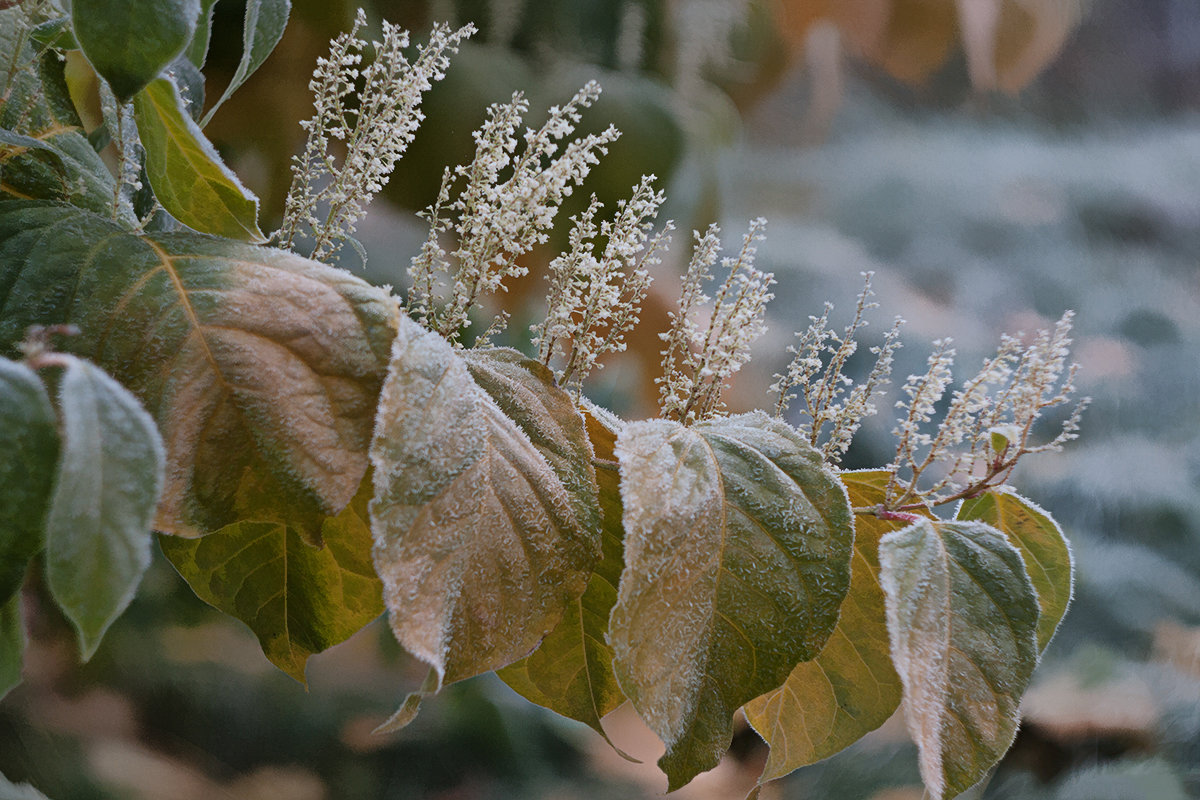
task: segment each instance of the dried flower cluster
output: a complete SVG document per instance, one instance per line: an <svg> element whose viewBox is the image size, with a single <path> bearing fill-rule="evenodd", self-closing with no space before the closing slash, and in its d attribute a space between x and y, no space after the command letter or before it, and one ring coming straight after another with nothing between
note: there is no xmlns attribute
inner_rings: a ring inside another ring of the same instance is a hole
<svg viewBox="0 0 1200 800"><path fill-rule="evenodd" d="M555 372L560 384L578 389L591 370L602 366L597 360L603 355L626 350L625 335L638 324L642 303L651 286L650 268L661 261L661 251L669 244L674 225L668 221L659 232L653 234L654 222L665 195L653 189L653 174L635 186L629 199L620 201L613 219L595 223L602 205L593 197L586 211L574 217L568 251L551 261L547 316L541 324L532 326L539 359L548 366L557 352L562 354L563 366ZM602 253L596 255L596 238L606 240Z"/></svg>
<svg viewBox="0 0 1200 800"><path fill-rule="evenodd" d="M590 81L566 105L552 107L541 129L525 129L524 146L518 155L518 131L529 104L521 93L515 93L509 103L493 105L483 126L473 134L477 149L472 163L445 170L438 198L422 215L431 224L428 238L408 270L413 283L406 306L409 313L453 342L470 323L469 311L483 297L502 288L505 280L526 274L527 270L518 260L534 246L545 242L562 202L585 177L620 134L612 125L602 132L570 139L581 117L580 110L593 104L600 94L600 85ZM450 230L457 236L458 248L448 255L439 240ZM451 192L460 179L464 184L452 202Z"/></svg>
<svg viewBox="0 0 1200 800"><path fill-rule="evenodd" d="M275 237L282 247L291 248L301 231L308 228L315 240L312 258L327 259L351 236L371 199L383 189L397 161L409 145L423 117L419 107L424 93L445 74L449 56L476 30L471 24L454 31L443 25L435 26L426 45L419 47L412 63L403 54L409 43L409 33L386 21L382 22L382 40L369 43L376 56L366 68L361 67L368 43L356 36L367 20L361 8L352 29L332 40L329 57L319 58L309 86L314 95L315 116L301 124L308 136L304 152L293 159L293 182L286 200L283 225ZM331 150L334 140L345 145L340 165Z"/></svg>
<svg viewBox="0 0 1200 800"><path fill-rule="evenodd" d="M889 381L895 351L900 348L899 330L903 321L898 317L880 345L871 347L875 362L865 381L857 385L844 372L847 362L858 350L858 334L868 324L863 315L879 305L870 301L872 273L864 273L865 285L859 296L853 320L841 334L829 327L829 314L834 307L827 302L820 317L810 316L810 326L797 334L800 343L788 349L794 356L785 374L775 376L777 381L769 390L779 395L775 414L782 415L798 392L805 402L801 412L809 421L799 426L814 447L819 447L827 460L836 464L846 452L863 419L878 413L874 401Z"/></svg>
<svg viewBox="0 0 1200 800"><path fill-rule="evenodd" d="M751 221L738 256L722 259L722 267L728 270L728 276L717 293L707 326L701 327L695 319L710 299L702 289L713 277L712 270L720 250L719 227L712 224L704 235L695 232L696 242L692 257L684 277L678 312L670 312L671 328L661 335L666 344L663 354L663 377L656 379L660 386L660 407L664 417L688 424L708 418L719 412L722 406L720 394L725 382L750 359L750 345L765 332L764 308L773 296L769 291L774 275L756 269L754 263L757 245L763 238L766 219L758 218Z"/></svg>
<svg viewBox="0 0 1200 800"><path fill-rule="evenodd" d="M888 489L888 508L896 511L971 497L1005 480L1022 455L1058 450L1077 435L1080 418L1090 399L1082 398L1067 417L1056 436L1040 446L1029 443L1035 423L1045 410L1070 402L1077 365L1067 363L1073 314L1067 311L1051 331L1039 331L1030 344L1023 346L1019 338L1004 335L995 356L986 360L978 374L953 393L934 434L925 431L951 383L955 352L948 339L936 341L925 374L910 376L902 389L908 398L896 404L905 414L893 432L898 439L893 478ZM937 475L922 485L922 478L936 471Z"/></svg>

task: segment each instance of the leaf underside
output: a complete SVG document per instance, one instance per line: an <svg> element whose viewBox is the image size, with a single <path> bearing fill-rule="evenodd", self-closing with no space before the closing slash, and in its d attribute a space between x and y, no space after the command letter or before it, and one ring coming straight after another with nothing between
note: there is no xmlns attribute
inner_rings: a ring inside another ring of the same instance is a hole
<svg viewBox="0 0 1200 800"><path fill-rule="evenodd" d="M284 252L188 233L136 235L99 216L58 203L0 201L0 352L12 351L30 324L75 323L83 332L67 345L97 362L136 394L156 420L167 448L166 484L154 526L161 532L199 536L240 520L234 508L239 485L246 470L272 476L279 488L274 504L281 518L335 514L349 503L365 474L373 417L398 310L387 294L342 271ZM303 531L315 540L319 530Z"/></svg>
<svg viewBox="0 0 1200 800"><path fill-rule="evenodd" d="M622 429L616 450L621 469L626 559L609 633L618 680L645 721L668 745L659 764L667 774L671 791L718 763L733 737L732 714L746 702L781 685L797 663L815 657L833 630L849 584L853 531L846 491L812 448L792 428L759 412L687 427L668 421L633 422Z"/></svg>
<svg viewBox="0 0 1200 800"><path fill-rule="evenodd" d="M392 629L402 646L437 670L439 685L497 669L528 655L560 620L567 605L583 592L600 551L599 520L590 445L570 397L555 386L549 371L509 350L462 355L441 338L402 316L381 400L371 455L375 478L375 497L370 506L376 572L381 576Z"/></svg>
<svg viewBox="0 0 1200 800"><path fill-rule="evenodd" d="M322 548L312 547L295 528L276 520L255 520L253 509L242 512L247 518L200 539L161 536L159 542L165 555L202 600L245 623L255 633L268 659L291 677L304 684L307 658L347 639L383 612L380 581L375 575L370 558L371 535L366 515L371 483L368 479L352 503L336 516L323 519L321 527Z"/></svg>
<svg viewBox="0 0 1200 800"><path fill-rule="evenodd" d="M851 584L835 630L817 658L796 665L782 687L750 702L744 709L748 720L771 747L759 783L765 783L835 754L884 723L898 709L902 693L900 679L891 663L883 591L879 583L878 541L886 533L902 528L908 523L883 520L866 514L856 516ZM852 507L873 507L884 501L889 471L846 472L840 476L848 491Z"/></svg>
<svg viewBox="0 0 1200 800"><path fill-rule="evenodd" d="M885 536L880 543L881 581L885 591L893 662L903 684L908 728L918 747L920 773L933 800L955 797L982 779L1009 748L1017 731L1019 701L1031 678L1038 656L1036 634L1039 612L1037 599L1019 552L998 530L979 522L936 522L923 520Z"/></svg>

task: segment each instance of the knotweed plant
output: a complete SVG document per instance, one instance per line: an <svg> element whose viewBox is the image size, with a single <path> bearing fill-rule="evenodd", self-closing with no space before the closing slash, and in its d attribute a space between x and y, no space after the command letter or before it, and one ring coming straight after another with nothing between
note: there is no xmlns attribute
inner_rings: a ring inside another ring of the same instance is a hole
<svg viewBox="0 0 1200 800"><path fill-rule="evenodd" d="M420 99L472 28L437 28L408 61L406 33L384 22L380 42L365 43L363 13L319 63L312 83L316 107L275 247L259 246L258 201L222 162L181 97L169 65L204 62L204 15L132 14L135 3L74 0L69 17L40 2L0 2L0 40L18 47L0 63L0 287L0 382L0 697L21 678L23 582L30 562L75 629L86 659L131 600L157 545L200 598L251 626L271 662L302 682L308 657L344 640L385 611L397 640L431 670L384 728L402 727L442 685L493 671L524 697L603 732L602 718L628 700L667 747L659 762L673 791L718 763L731 743L739 709L772 747L760 784L837 753L891 718L903 702L929 796L952 798L981 780L1014 741L1020 699L1072 596L1072 559L1062 532L1047 513L1002 485L1023 455L1056 450L1076 436L1084 402L1045 440L1037 423L1045 412L1071 402L1076 368L1068 361L1072 315L1028 339L1007 336L977 375L955 388L950 340L936 342L926 370L902 385L894 462L866 472L836 469L864 418L876 411L899 345L898 322L871 351L876 363L858 385L846 373L873 304L869 276L847 328L831 328L829 304L804 330L775 386L775 412L728 413L721 395L763 332L774 276L754 264L766 221L753 219L736 254L722 258L719 226L698 232L663 342L659 417L628 422L586 400L586 377L627 346L673 228L655 223L665 198L648 175L608 215L595 199L573 218L566 251L550 261L547 313L525 350L460 343L478 302L527 270L530 251L547 240L559 209L617 137L616 129L576 137L580 115L601 92L590 82L537 128L522 129L529 106L522 93L490 108L470 163L445 170L423 245L409 262L406 300L329 265L421 123ZM74 46L111 94L107 115L122 155L114 175L87 139L59 59ZM248 4L245 64L262 63L258 42L278 40L284 19ZM71 330L71 354L54 352L54 335ZM135 218L132 163L145 178ZM311 235L314 260L290 251ZM781 417L799 399L800 428Z"/></svg>

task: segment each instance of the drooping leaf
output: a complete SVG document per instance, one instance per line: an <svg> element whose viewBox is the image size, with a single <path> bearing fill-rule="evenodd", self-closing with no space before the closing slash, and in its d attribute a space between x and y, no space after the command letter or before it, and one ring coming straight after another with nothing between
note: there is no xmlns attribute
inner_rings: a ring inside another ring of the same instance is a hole
<svg viewBox="0 0 1200 800"><path fill-rule="evenodd" d="M199 16L199 0L72 0L71 9L74 33L83 51L98 73L107 81L120 103L128 102L135 94L159 75L191 41Z"/></svg>
<svg viewBox="0 0 1200 800"><path fill-rule="evenodd" d="M903 684L908 728L919 749L920 773L933 800L955 797L979 781L1008 749L1017 733L1019 701L1032 676L1038 657L1036 634L1039 612L1037 598L1019 551L995 528L980 522L936 522L921 520L902 530L885 535L880 544L881 582L885 592L893 662Z"/></svg>
<svg viewBox="0 0 1200 800"><path fill-rule="evenodd" d="M59 445L55 413L41 381L35 373L25 365L0 358L0 455L0 528L0 604L6 601L19 589L29 561L43 547L46 512L56 472Z"/></svg>
<svg viewBox="0 0 1200 800"><path fill-rule="evenodd" d="M1000 530L1021 553L1038 598L1041 611L1037 630L1039 650L1044 650L1051 640L1071 601L1074 582L1074 565L1070 547L1061 529L1049 514L1028 500L1007 489L997 489L963 502L958 509L957 519L984 522Z"/></svg>
<svg viewBox="0 0 1200 800"><path fill-rule="evenodd" d="M746 717L771 748L759 783L764 783L839 752L885 722L899 706L902 691L900 680L891 663L883 591L879 583L878 541L886 533L905 527L906 522L890 521L866 514L856 516L851 584L835 630L817 658L796 665L782 687L747 704ZM874 507L883 501L890 474L885 471L846 472L841 475L854 508Z"/></svg>
<svg viewBox="0 0 1200 800"><path fill-rule="evenodd" d="M150 561L150 528L163 480L163 445L153 421L133 395L94 364L64 355L67 363L60 380L59 401L62 430L61 456L46 522L46 581L52 595L77 630L84 660L91 657L108 627L129 604Z"/></svg>
<svg viewBox="0 0 1200 800"><path fill-rule="evenodd" d="M336 516L323 519L321 527L322 548L314 547L284 521L253 519L253 506L241 512L247 518L200 539L160 536L159 541L163 552L202 600L245 623L255 633L268 659L287 674L303 684L307 658L345 640L383 612L382 588L370 561L371 536L366 513L371 488L369 479L349 506Z"/></svg>
<svg viewBox="0 0 1200 800"><path fill-rule="evenodd" d="M228 238L256 242L266 240L257 225L258 201L223 163L216 151L183 107L173 82L164 77L148 84L134 99L135 118L146 154L146 171L157 198L164 208L179 221L198 231Z"/></svg>
<svg viewBox="0 0 1200 800"><path fill-rule="evenodd" d="M184 55L200 70L204 67L207 57L212 30L214 8L217 0L199 0L199 11L197 15L196 27L191 40L184 51Z"/></svg>
<svg viewBox="0 0 1200 800"><path fill-rule="evenodd" d="M280 40L286 27L291 7L291 0L247 0L243 31L243 54L233 76L223 94L204 116L200 126L206 125L216 111L266 60ZM205 0L210 3L216 0Z"/></svg>
<svg viewBox="0 0 1200 800"><path fill-rule="evenodd" d="M602 556L583 594L569 604L562 620L531 655L499 671L498 675L513 689L530 701L588 725L607 739L600 719L626 701L612 670L612 651L607 641L608 620L617 598L617 588L623 564L623 534L619 476L615 468L616 432L593 407L584 409L583 416L596 459L614 466L596 471L601 513Z"/></svg>
<svg viewBox="0 0 1200 800"><path fill-rule="evenodd" d="M21 595L17 593L0 604L0 700L23 680L21 672L26 639L25 631L21 610Z"/></svg>
<svg viewBox="0 0 1200 800"><path fill-rule="evenodd" d="M32 45L26 42L17 61L18 69L9 79L8 69L12 63L8 57L0 59L0 85L11 85L7 97L0 102L0 197L64 200L103 214L110 214L113 192L111 175L88 141L70 97L64 74L64 64L52 54L37 58ZM18 46L10 26L0 24L0 52L8 53Z"/></svg>
<svg viewBox="0 0 1200 800"><path fill-rule="evenodd" d="M582 593L601 550L591 452L580 416L545 368L509 350L460 355L443 339L402 316L381 400L371 457L375 472L375 497L371 504L375 567L382 580L392 629L403 646L437 670L437 686L502 667L527 655L560 620L567 605Z"/></svg>
<svg viewBox="0 0 1200 800"><path fill-rule="evenodd" d="M167 448L167 480L154 527L163 532L197 537L239 520L234 503L245 471L271 475L280 488L272 503L284 520L307 514L336 514L352 500L366 471L368 445L397 311L387 294L346 273L288 253L184 232L138 236L101 217L60 204L0 201L0 352L11 351L29 324L75 323L83 333L70 346L96 361L137 394L157 421Z"/></svg>
<svg viewBox="0 0 1200 800"><path fill-rule="evenodd" d="M846 491L815 451L788 425L757 412L687 427L666 420L626 424L615 448L621 469L626 558L609 632L617 678L645 721L666 742L667 752L658 763L668 775L671 791L718 763L733 737L732 714L745 703L781 685L797 663L815 657L830 636L849 585L853 530Z"/></svg>

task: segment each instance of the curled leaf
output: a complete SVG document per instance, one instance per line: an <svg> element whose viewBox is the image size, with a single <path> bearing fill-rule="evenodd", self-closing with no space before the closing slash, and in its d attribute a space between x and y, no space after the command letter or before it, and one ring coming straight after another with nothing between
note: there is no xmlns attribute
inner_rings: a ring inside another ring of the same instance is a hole
<svg viewBox="0 0 1200 800"><path fill-rule="evenodd" d="M853 530L845 488L825 466L819 454L787 425L758 412L688 427L669 421L634 422L623 427L617 445L626 536L626 561L609 630L617 679L645 721L668 745L659 764L667 774L671 791L718 763L733 737L732 714L743 704L781 685L797 663L817 656L833 630L849 585Z"/></svg>
<svg viewBox="0 0 1200 800"><path fill-rule="evenodd" d="M382 579L392 630L404 647L436 669L438 686L502 667L527 655L560 620L567 605L582 593L599 553L595 481L581 418L546 369L507 350L461 357L445 340L402 316L381 398L371 456L375 478L375 497L370 506L376 570Z"/></svg>
<svg viewBox="0 0 1200 800"><path fill-rule="evenodd" d="M955 797L982 779L1008 749L1016 735L1021 697L1030 680L1038 658L1036 634L1039 612L1037 598L1020 554L997 529L980 522L938 522L922 520L882 538L880 546L881 580L887 599L887 619L894 665L903 683L907 724L918 747L920 773L933 800Z"/></svg>

